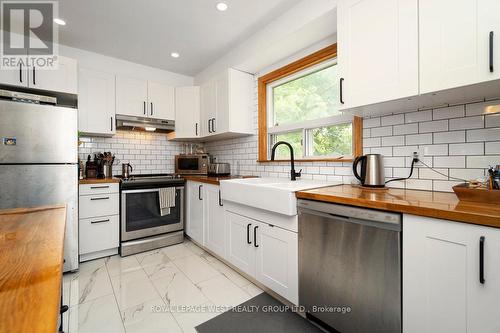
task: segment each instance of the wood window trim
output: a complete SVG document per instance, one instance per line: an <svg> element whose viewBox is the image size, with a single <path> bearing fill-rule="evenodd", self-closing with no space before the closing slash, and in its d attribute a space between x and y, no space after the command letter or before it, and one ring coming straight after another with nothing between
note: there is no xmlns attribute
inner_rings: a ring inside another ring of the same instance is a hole
<svg viewBox="0 0 500 333"><path fill-rule="evenodd" d="M291 63L262 76L258 80L258 162L263 163L274 163L285 162L288 160L283 160L269 161L268 154L267 111L267 84L271 83L283 78L291 75L337 56L337 44L335 43L324 48L305 57ZM334 158L320 158L296 159L296 161L305 162L352 162L355 157L362 155L362 118L358 117L354 117L353 122L353 148L354 156L350 157Z"/></svg>

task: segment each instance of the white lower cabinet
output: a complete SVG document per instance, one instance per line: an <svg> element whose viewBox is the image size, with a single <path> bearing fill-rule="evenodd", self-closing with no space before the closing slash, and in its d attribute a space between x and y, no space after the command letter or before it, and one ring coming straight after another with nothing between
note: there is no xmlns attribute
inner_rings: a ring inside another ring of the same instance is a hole
<svg viewBox="0 0 500 333"><path fill-rule="evenodd" d="M403 215L403 329L404 333L441 332L478 332L487 333L500 332L500 321L498 304L500 297L500 229L410 215Z"/></svg>
<svg viewBox="0 0 500 333"><path fill-rule="evenodd" d="M227 211L226 216L226 242L227 246L226 253L226 260L254 278L267 287L293 303L298 305L298 238L297 233L287 230Z"/></svg>
<svg viewBox="0 0 500 333"><path fill-rule="evenodd" d="M203 239L204 231L203 197L203 187L206 185L201 183L192 181L186 181L186 216L185 231L188 236L199 244L204 245Z"/></svg>
<svg viewBox="0 0 500 333"><path fill-rule="evenodd" d="M101 183L97 184L83 184L79 186L79 253L81 262L111 255L118 253L119 241L119 187L117 183Z"/></svg>
<svg viewBox="0 0 500 333"><path fill-rule="evenodd" d="M225 223L224 208L220 196L219 186L207 184L204 184L204 214L205 218L204 239L204 245L210 250L222 257L225 257L226 246L225 241L225 231L226 233Z"/></svg>

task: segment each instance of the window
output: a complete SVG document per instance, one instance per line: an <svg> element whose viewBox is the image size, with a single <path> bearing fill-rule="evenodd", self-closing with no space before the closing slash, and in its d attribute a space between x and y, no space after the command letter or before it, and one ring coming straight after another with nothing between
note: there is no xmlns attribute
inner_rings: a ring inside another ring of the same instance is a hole
<svg viewBox="0 0 500 333"><path fill-rule="evenodd" d="M339 109L338 85L339 81L336 59L336 44L326 48L266 75L259 79L259 161L264 162L268 160L272 146L279 141L285 141L291 144L294 149L295 159L314 160L350 160L361 153L361 118L340 114ZM289 160L289 150L284 146L278 146L275 156L277 160Z"/></svg>

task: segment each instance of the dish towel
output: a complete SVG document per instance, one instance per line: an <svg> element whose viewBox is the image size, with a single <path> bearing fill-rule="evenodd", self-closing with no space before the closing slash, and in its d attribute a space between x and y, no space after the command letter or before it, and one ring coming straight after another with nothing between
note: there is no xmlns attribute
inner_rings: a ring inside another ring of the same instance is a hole
<svg viewBox="0 0 500 333"><path fill-rule="evenodd" d="M170 208L175 207L176 191L175 187L170 187L166 188L160 188L159 191L159 195L160 215L162 216L169 215L170 213Z"/></svg>

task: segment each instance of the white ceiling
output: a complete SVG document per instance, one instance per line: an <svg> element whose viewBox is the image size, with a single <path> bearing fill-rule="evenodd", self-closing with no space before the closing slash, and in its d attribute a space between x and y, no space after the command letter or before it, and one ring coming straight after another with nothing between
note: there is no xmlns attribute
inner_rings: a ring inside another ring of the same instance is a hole
<svg viewBox="0 0 500 333"><path fill-rule="evenodd" d="M238 44L267 25L282 13L301 0L224 0L230 6L226 12L219 12L214 8L218 0L148 0L144 1L130 0L65 0L59 2L59 16L67 22L67 26L61 26L59 30L59 40L62 44L118 58L191 76L203 70ZM180 52L180 58L174 59L169 56L172 51Z"/></svg>

